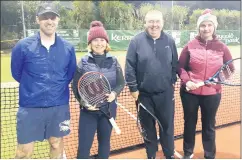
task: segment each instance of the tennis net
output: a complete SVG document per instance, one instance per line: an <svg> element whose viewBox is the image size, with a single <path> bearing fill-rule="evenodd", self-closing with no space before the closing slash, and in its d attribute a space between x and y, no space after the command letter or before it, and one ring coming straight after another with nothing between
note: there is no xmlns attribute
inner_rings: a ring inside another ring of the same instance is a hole
<svg viewBox="0 0 242 160"><path fill-rule="evenodd" d="M18 83L1 83L1 158L14 158L15 154L16 146L17 142L16 131L16 115L18 108ZM143 141L137 129L136 125L136 121L122 109L118 106L117 113L117 117L116 121L122 132L121 135L116 135L114 131L112 132L111 141L111 153L120 152L125 151L123 150L128 149L143 145ZM240 87L233 87L223 86L223 91L221 103L217 113L216 120L216 125L217 127L235 123L240 122ZM79 112L80 112L78 103L75 99L73 94L70 89L71 96L70 97L71 127L71 134L64 138L64 144L65 154L68 159L75 158L77 154L78 140L78 134ZM178 81L175 88L175 133L175 138L182 137L183 131L183 111L179 94L180 83ZM130 95L128 87L126 86L118 98L118 102L124 106L132 113L136 116L136 109L134 99ZM34 153L32 158L49 158L49 150L48 141L38 142L35 144ZM94 141L91 150L91 155L96 155L98 148L97 138L95 134ZM199 109L199 114L197 126L197 131L201 131L201 115Z"/></svg>

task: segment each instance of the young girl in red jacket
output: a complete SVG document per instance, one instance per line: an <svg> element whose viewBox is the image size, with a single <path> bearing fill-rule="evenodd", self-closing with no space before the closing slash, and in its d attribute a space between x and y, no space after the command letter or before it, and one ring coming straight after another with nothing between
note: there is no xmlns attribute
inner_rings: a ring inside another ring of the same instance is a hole
<svg viewBox="0 0 242 160"><path fill-rule="evenodd" d="M216 29L218 24L216 16L211 13L212 10L206 9L199 18L197 22L198 35L184 47L181 53L179 60L178 70L178 74L181 80L181 89L180 94L182 102L184 113L184 143L183 141L184 158L188 159L192 157L194 148L195 140L195 134L198 115L198 110L200 105L202 117L202 139L204 151L204 158L208 158L212 159L215 158L216 151L215 138L215 119L217 110L220 103L221 97L221 85L217 84L210 84L200 87L196 85L197 83L205 80L212 76L224 63L232 58L231 54L228 48L224 43L217 39L216 34ZM189 91L186 90L187 87Z"/></svg>

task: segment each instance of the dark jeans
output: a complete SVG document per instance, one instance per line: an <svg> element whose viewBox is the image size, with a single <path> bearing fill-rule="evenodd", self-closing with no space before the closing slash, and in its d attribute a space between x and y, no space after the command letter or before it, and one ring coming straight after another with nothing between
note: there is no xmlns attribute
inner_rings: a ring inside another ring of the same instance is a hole
<svg viewBox="0 0 242 160"><path fill-rule="evenodd" d="M173 155L174 153L174 89L171 87L170 89L164 92L156 94L149 94L143 93L141 92L139 96L139 101L150 111L157 117L161 124L163 128L163 132L160 132L160 143L162 147L165 156L168 157ZM153 140L157 139L157 134L155 126L155 122L153 118L141 107L140 108L140 114L142 117L142 123L144 123L147 128L145 128L148 137ZM155 157L156 153L158 149L158 144L156 143L152 143L145 141L146 150L147 154L147 157Z"/></svg>
<svg viewBox="0 0 242 160"><path fill-rule="evenodd" d="M96 133L97 130L98 148L98 159L107 159L109 158L110 150L110 138L112 130L112 126L109 121L108 118L103 115L104 114L99 111L95 112L86 111L85 109L82 109L80 113L79 126L79 143L78 148L77 159L88 159L90 155L90 149L91 149L95 133ZM111 114L115 119L116 115L116 107L112 106L110 107L111 113Z"/></svg>
<svg viewBox="0 0 242 160"><path fill-rule="evenodd" d="M198 113L199 105L201 109L202 131L202 140L204 151L204 157L212 159L215 158L216 151L215 136L215 119L218 107L219 107L220 102L221 98L221 94L211 95L206 96L198 95L191 94L181 90L180 94L183 106L184 116L184 140L183 147L184 153L185 155L189 155L193 153L195 142L195 136Z"/></svg>

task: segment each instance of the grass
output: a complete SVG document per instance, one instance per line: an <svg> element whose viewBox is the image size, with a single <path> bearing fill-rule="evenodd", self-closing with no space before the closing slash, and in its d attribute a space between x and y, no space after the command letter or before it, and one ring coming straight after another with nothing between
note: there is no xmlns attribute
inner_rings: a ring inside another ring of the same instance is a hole
<svg viewBox="0 0 242 160"><path fill-rule="evenodd" d="M5 88L1 87L1 138L1 158L7 159L16 157L15 156L16 148L17 141L16 126L16 116L18 108L18 89L17 87ZM47 150L49 150L49 146L48 146L47 142L41 143L39 142L35 144L35 150L34 154L32 158L48 158L48 154Z"/></svg>

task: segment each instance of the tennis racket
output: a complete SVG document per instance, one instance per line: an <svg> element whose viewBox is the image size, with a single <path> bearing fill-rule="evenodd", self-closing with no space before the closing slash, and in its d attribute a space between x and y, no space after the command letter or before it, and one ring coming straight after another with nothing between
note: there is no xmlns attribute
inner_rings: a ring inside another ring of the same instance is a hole
<svg viewBox="0 0 242 160"><path fill-rule="evenodd" d="M211 83L221 84L231 86L241 86L240 79L240 64L241 58L237 58L228 61L221 66L218 70L212 77L208 79L203 82L201 82L197 83L197 86L200 87L205 85ZM190 89L186 87L186 90L189 91Z"/></svg>
<svg viewBox="0 0 242 160"><path fill-rule="evenodd" d="M116 102L116 104L126 112L132 119L136 121L137 126L138 130L143 138L150 142L152 142L152 141L156 143L158 143L158 142L160 138L161 137L157 136L157 140L153 141L155 140L149 140L149 138L148 138L146 130L143 128L145 128L144 125L141 125L142 122L140 121L142 117L140 115L138 111L140 111L140 109L138 110L137 108L137 113L138 117L129 111L126 107L121 104ZM138 106L141 107L153 117L161 127L162 132L163 130L162 126L160 122L156 117L156 116L149 111L142 103L138 103ZM182 155L175 150L174 151L174 155L180 159L184 158L183 157Z"/></svg>
<svg viewBox="0 0 242 160"><path fill-rule="evenodd" d="M160 138L161 137L157 136L157 139L151 139L148 135L148 131L145 129L149 127L144 125L146 125L146 124L142 122L145 121L145 120L140 113L141 113L140 110L141 108L145 110L153 119L155 121L156 121L160 129L160 132L163 132L163 128L160 122L156 116L144 106L141 102L137 101L136 104L137 102L137 116L136 121L137 127L141 135L144 139L145 140L152 143L158 143L158 142ZM184 157L180 154L175 150L174 151L174 155L180 159L181 159Z"/></svg>
<svg viewBox="0 0 242 160"><path fill-rule="evenodd" d="M111 92L111 87L108 80L107 79L102 73L96 72L87 72L81 76L78 82L78 92L81 98L81 102L83 107L90 111L100 111L108 118L116 133L120 135L121 131L116 123L114 119L111 115L109 106L109 102L107 102L107 98L106 94L110 94ZM108 112L104 111L104 107L105 108L108 107Z"/></svg>
<svg viewBox="0 0 242 160"><path fill-rule="evenodd" d="M145 140L149 142L156 143L158 142L158 139L153 140L149 137L148 136L148 131L145 129L149 127L144 123L143 123L145 120L141 113L140 109L141 109L140 107L146 111L153 119L153 120L157 122L159 127L160 127L160 131L163 132L163 128L160 122L155 115L148 110L142 103L138 102L136 103L138 103L137 108L137 122L136 120L137 127L141 135L144 139Z"/></svg>

